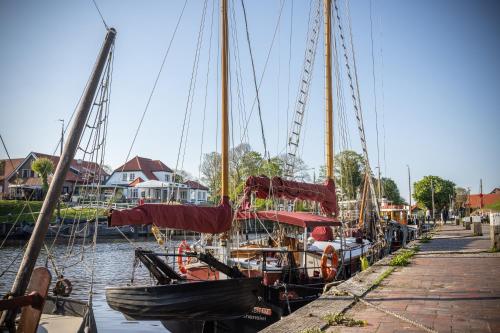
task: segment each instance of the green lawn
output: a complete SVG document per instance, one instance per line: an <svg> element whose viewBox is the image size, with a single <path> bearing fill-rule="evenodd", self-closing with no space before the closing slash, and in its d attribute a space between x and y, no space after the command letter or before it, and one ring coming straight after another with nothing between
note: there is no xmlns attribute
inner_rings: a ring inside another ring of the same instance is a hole
<svg viewBox="0 0 500 333"><path fill-rule="evenodd" d="M500 212L500 201L493 204L487 205L486 204L485 208L490 209L495 211Z"/></svg>
<svg viewBox="0 0 500 333"><path fill-rule="evenodd" d="M38 213L41 209L42 201L29 201L29 202L22 200L0 200L0 223L5 222L15 222L20 214L19 221L33 222L38 217ZM88 208L74 209L76 208L66 208L64 204L61 210L61 217L71 219L91 219L96 217L102 217L106 216L106 210L102 209ZM55 215L52 220L55 221Z"/></svg>

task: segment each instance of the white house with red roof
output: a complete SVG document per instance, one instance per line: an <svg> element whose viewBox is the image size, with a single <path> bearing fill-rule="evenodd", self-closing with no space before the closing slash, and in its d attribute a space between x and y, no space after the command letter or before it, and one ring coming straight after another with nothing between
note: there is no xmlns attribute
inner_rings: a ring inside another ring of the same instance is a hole
<svg viewBox="0 0 500 333"><path fill-rule="evenodd" d="M114 170L106 183L106 187L116 187L121 188L124 196L128 201L147 202L164 202L172 199L176 201L197 204L201 204L206 202L208 197L208 188L194 181L189 181L185 183L174 182L174 171L167 166L162 161L136 156Z"/></svg>

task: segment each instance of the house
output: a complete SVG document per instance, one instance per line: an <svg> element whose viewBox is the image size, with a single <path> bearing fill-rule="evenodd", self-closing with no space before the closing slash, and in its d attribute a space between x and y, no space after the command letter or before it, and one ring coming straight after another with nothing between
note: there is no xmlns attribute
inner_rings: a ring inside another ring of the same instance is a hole
<svg viewBox="0 0 500 333"><path fill-rule="evenodd" d="M161 161L138 156L136 156L114 170L105 185L109 190L119 188L125 200L131 202L165 202L171 200L186 203L201 204L206 202L208 197L208 188L194 181L188 181L184 183L174 182L174 171Z"/></svg>
<svg viewBox="0 0 500 333"><path fill-rule="evenodd" d="M491 205L500 202L500 190L499 188L495 188L488 194L472 194L468 195L465 205L466 208L476 209L481 208L487 205Z"/></svg>
<svg viewBox="0 0 500 333"><path fill-rule="evenodd" d="M209 188L203 185L196 181L190 180L187 181L183 183L188 186L188 202L195 204L202 204L206 203L208 199L209 189Z"/></svg>
<svg viewBox="0 0 500 333"><path fill-rule="evenodd" d="M59 161L59 156L51 155L35 152L31 152L24 158L17 158L10 160L0 160L0 187L2 198L18 199L29 198L33 200L39 200L43 197L42 184L42 180L31 168L32 163L39 158L46 158L52 161L56 168ZM72 195L78 192L78 187L105 183L109 175L105 170L97 163L75 159L72 163L63 183L62 194ZM49 175L48 180L50 184L53 175Z"/></svg>
<svg viewBox="0 0 500 333"><path fill-rule="evenodd" d="M159 160L154 160L147 158L136 156L114 170L105 185L127 185L139 178L143 181L155 180L165 182L171 182L174 171Z"/></svg>

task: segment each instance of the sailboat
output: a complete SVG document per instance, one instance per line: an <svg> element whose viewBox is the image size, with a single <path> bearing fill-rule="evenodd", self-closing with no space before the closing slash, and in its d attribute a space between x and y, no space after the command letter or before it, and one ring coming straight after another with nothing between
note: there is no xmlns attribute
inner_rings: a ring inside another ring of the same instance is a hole
<svg viewBox="0 0 500 333"><path fill-rule="evenodd" d="M119 286L106 288L106 298L110 307L121 312L127 317L143 320L184 320L207 321L239 318L249 312L257 302L258 292L262 277L247 277L235 267L230 267L208 254L198 253L187 254L195 257L221 272L224 278L204 281L192 280L178 274L154 253L135 253L158 280L158 286ZM221 64L222 74L222 167L222 184L221 203L216 207L203 207L180 205L145 204L129 210L111 211L109 223L113 226L151 223L160 228L168 228L215 234L230 231L233 215L232 208L229 201L228 182L229 164L228 113L228 31L227 0L221 0L222 41Z"/></svg>
<svg viewBox="0 0 500 333"><path fill-rule="evenodd" d="M111 308L121 312L128 318L140 320L162 320L167 327L187 325L197 323L204 323L198 326L215 325L218 331L231 331L237 328L243 332L260 330L320 296L325 285L337 279L342 265L349 265L348 275L359 270L359 258L369 252L372 244L367 240L341 237L337 241L327 233L334 227L342 230L342 224L338 218L339 214L333 170L333 117L331 59L331 0L324 0L325 34L325 55L326 71L325 90L327 95L325 108L326 122L326 180L324 184L310 184L280 177L253 176L247 179L242 201L234 213L228 194L229 155L228 124L228 33L227 0L221 0L222 41L221 64L222 76L222 161L221 166L222 180L221 201L218 207L201 207L181 205L143 204L131 209L111 211L108 222L112 226L151 224L156 228L164 228L193 231L199 233L220 235L220 243L192 251L182 242L178 254L157 253L140 249L136 249L136 258L146 267L156 280L156 285L112 286L106 288L106 299ZM277 242L266 237L267 245L257 241L242 244L233 240L230 232L234 221L258 220L270 222L278 225L283 237ZM281 200L304 200L316 202L320 205L322 215L275 210L259 211L252 208L252 197L263 198L277 198ZM179 264L180 273L161 257L197 258L197 265ZM210 251L216 249L222 252L222 258L215 258Z"/></svg>
<svg viewBox="0 0 500 333"><path fill-rule="evenodd" d="M0 331L19 332L35 333L39 327L47 332L97 332L96 324L93 316L91 298L85 302L66 297L54 297L49 295L49 289L52 279L50 271L45 267L35 267L38 258L47 233L52 215L61 195L63 184L74 158L87 122L88 117L95 103L95 98L103 78L103 73L109 64L117 30L109 28L85 90L75 112L75 117L47 193L14 282L10 292L0 303L1 316L0 321ZM56 285L69 290L68 282L59 276ZM63 294L69 294L63 290Z"/></svg>

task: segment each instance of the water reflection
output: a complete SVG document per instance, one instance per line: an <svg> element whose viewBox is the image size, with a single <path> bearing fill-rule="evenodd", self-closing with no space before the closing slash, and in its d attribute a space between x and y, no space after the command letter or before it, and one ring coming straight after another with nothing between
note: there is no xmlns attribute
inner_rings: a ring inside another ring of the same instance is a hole
<svg viewBox="0 0 500 333"><path fill-rule="evenodd" d="M93 293L93 307L99 332L168 332L159 321L127 321L122 314L109 308L106 302L104 290L106 286L130 283L134 258L134 248L129 242L118 241L114 242L98 243L96 247ZM82 240L76 239L74 243L55 245L53 249L54 261L47 261L47 256L44 249L37 263L38 266L48 266L52 273L55 281L54 267L73 283L72 297L83 300L87 300L89 296L92 273L92 248L88 246L82 246ZM18 257L12 266L0 279L0 295L3 296L10 288L17 272L18 267L23 256L18 254L24 249L20 247L6 247L0 250L0 274L7 268L14 258ZM135 283L152 283L151 277L144 267L140 266L135 271ZM158 247L155 242L134 242L134 246L158 251Z"/></svg>

